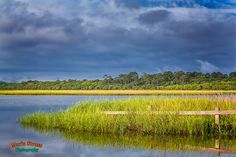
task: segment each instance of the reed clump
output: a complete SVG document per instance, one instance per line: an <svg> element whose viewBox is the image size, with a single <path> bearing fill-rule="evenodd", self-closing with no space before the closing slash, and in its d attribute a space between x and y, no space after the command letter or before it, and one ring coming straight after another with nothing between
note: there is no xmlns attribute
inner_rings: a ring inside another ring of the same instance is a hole
<svg viewBox="0 0 236 157"><path fill-rule="evenodd" d="M236 136L236 115L224 115L220 120L220 126L214 124L214 116L203 116L195 115L191 116L170 114L152 114L152 111L206 111L213 110L218 106L223 110L236 110L236 101L228 99L227 100L206 98L157 98L153 97L151 98L132 98L124 100L108 100L89 102L84 102L54 113L51 112L47 113L39 112L24 116L20 119L20 123L26 126L38 128L43 128L58 129L64 131L81 132L81 131L93 133L125 134L132 132L144 135L144 134L151 135L182 135L213 136ZM128 111L132 114L122 115L108 115L104 114L104 111ZM138 112L145 112L142 114L138 114Z"/></svg>

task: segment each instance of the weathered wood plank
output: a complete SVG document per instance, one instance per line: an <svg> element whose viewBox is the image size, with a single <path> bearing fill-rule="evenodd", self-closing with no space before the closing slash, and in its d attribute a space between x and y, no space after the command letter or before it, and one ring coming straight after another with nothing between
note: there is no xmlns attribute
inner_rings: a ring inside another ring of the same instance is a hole
<svg viewBox="0 0 236 157"><path fill-rule="evenodd" d="M107 115L120 115L137 114L165 114L182 115L236 115L236 110L229 110L221 111L215 110L217 111L148 111L138 112L122 111L104 111L103 113Z"/></svg>
<svg viewBox="0 0 236 157"><path fill-rule="evenodd" d="M217 154L236 154L236 150L228 150L224 149L210 148L205 148L205 151L209 151L214 153Z"/></svg>
<svg viewBox="0 0 236 157"><path fill-rule="evenodd" d="M215 109L215 123L216 125L220 125L220 116L219 111L220 113L220 109L221 108L217 107Z"/></svg>

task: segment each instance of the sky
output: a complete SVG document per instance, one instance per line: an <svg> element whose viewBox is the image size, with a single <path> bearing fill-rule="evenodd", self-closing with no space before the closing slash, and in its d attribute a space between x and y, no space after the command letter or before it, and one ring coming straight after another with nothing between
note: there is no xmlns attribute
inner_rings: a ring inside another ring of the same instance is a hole
<svg viewBox="0 0 236 157"><path fill-rule="evenodd" d="M136 71L141 74L144 72L149 73L155 73L167 71L199 71L204 73L208 73L218 71L225 73L236 71L236 0L49 0L0 0L0 80L9 82L29 80L53 80L76 79L92 79L101 78L106 74L114 76L132 71Z"/></svg>

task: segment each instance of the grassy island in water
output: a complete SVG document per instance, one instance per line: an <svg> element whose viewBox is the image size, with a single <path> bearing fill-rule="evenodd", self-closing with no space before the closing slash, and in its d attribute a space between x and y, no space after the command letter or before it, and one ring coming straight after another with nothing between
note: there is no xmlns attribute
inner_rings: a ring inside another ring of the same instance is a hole
<svg viewBox="0 0 236 157"><path fill-rule="evenodd" d="M236 115L225 115L221 116L220 123L220 127L214 123L214 116L201 116L203 115L186 116L167 114L153 115L150 111L205 111L214 110L217 106L221 108L221 110L236 110L236 101L229 99L194 98L169 98L171 99L152 97L154 98L133 98L122 100L105 100L101 101L85 102L72 106L67 109L56 112L39 112L28 115L26 115L20 119L20 123L24 126L36 128L58 129L64 131L81 132L79 131L94 133L125 134L130 132L134 132L139 134L158 135L186 135L209 136L236 136ZM104 114L104 111L128 111L132 114L122 115L108 115ZM138 112L145 112L145 114L135 114Z"/></svg>

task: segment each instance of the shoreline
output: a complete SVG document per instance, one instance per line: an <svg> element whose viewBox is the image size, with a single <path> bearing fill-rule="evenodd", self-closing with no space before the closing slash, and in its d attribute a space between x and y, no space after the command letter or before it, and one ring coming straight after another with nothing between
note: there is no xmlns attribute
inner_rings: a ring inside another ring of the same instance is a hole
<svg viewBox="0 0 236 157"><path fill-rule="evenodd" d="M236 94L236 90L0 90L0 95L225 95L230 94L228 95L235 94Z"/></svg>

